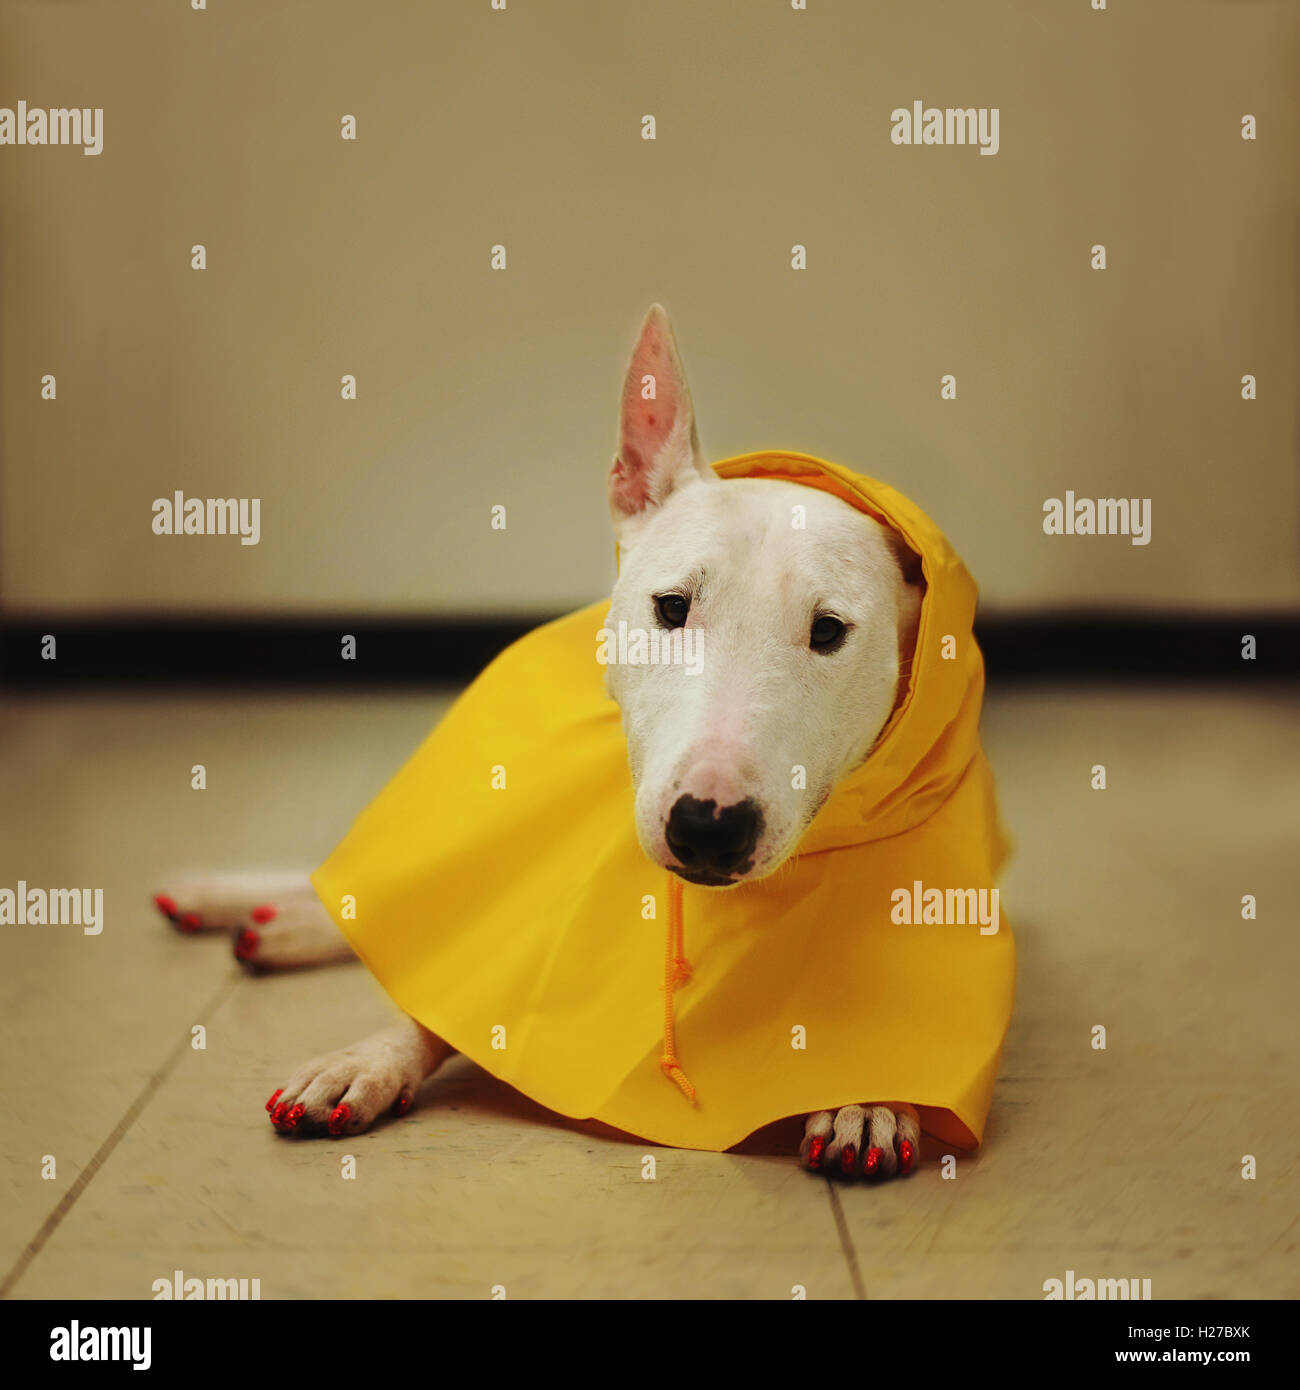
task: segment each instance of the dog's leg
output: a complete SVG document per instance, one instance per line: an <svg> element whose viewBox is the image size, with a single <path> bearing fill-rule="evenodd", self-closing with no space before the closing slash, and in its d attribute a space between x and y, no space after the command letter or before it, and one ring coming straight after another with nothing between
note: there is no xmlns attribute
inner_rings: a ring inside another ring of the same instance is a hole
<svg viewBox="0 0 1300 1390"><path fill-rule="evenodd" d="M292 901L314 899L315 895L306 872L257 872L173 878L163 883L154 898L156 908L181 931L237 930L248 923L253 910L266 905L284 908Z"/></svg>
<svg viewBox="0 0 1300 1390"><path fill-rule="evenodd" d="M824 1171L852 1179L861 1176L878 1180L912 1172L919 1159L920 1130L918 1113L907 1103L892 1103L888 1105L849 1105L834 1112L822 1111L809 1115L799 1153L800 1165L814 1171Z"/></svg>
<svg viewBox="0 0 1300 1390"><path fill-rule="evenodd" d="M265 1104L272 1123L279 1132L304 1137L353 1135L363 1130L385 1113L405 1114L422 1082L453 1052L452 1048L413 1020L405 1017L402 1022L340 1052L333 1053L302 1066Z"/></svg>
<svg viewBox="0 0 1300 1390"><path fill-rule="evenodd" d="M249 969L260 972L320 965L356 958L317 897L306 873L268 873L262 872L172 880L154 899L156 907L181 931L188 934L218 930L235 932L234 955Z"/></svg>
<svg viewBox="0 0 1300 1390"><path fill-rule="evenodd" d="M292 898L282 907L266 904L254 908L234 937L234 955L245 967L256 973L308 967L356 959L355 955L314 893L310 899Z"/></svg>

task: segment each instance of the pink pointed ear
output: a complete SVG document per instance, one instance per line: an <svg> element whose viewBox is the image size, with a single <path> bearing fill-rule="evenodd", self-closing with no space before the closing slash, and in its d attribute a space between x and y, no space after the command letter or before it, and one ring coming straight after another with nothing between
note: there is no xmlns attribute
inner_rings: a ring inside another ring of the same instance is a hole
<svg viewBox="0 0 1300 1390"><path fill-rule="evenodd" d="M658 304L652 306L643 324L623 388L619 450L609 476L608 487L611 512L617 529L663 503L674 490L697 479L712 480L713 475L700 454L689 391L666 313Z"/></svg>

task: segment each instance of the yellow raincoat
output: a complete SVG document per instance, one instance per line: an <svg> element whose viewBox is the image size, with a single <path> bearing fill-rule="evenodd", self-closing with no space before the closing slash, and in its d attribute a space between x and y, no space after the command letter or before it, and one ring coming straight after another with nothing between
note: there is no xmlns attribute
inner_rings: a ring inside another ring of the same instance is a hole
<svg viewBox="0 0 1300 1390"><path fill-rule="evenodd" d="M684 885L648 860L638 845L620 711L606 694L596 651L608 600L543 626L507 649L472 684L313 877L315 889L348 940L402 1010L498 1077L557 1113L599 1120L658 1144L720 1152L773 1119L867 1100L916 1104L925 1131L954 1146L970 1148L981 1140L1014 994L1014 947L1009 928L907 920L926 889L991 889L1007 848L997 820L993 779L978 738L984 662L971 633L977 589L936 525L893 488L806 455L758 452L714 465L720 478L771 477L825 489L892 526L920 557L926 583L910 689L865 763L838 784L785 866L767 880L722 891ZM676 894L693 976L675 989L665 986L665 929L673 979L672 900ZM677 1059L690 1080L681 1090L667 1078L660 1057L675 1050Z"/></svg>

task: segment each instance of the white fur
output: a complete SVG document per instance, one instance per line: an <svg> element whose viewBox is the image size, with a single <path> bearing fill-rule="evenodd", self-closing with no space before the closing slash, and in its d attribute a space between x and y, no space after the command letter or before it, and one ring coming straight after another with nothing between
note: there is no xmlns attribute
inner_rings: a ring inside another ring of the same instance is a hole
<svg viewBox="0 0 1300 1390"><path fill-rule="evenodd" d="M681 483L631 537L613 594L609 626L658 627L653 599L668 591L691 597L687 627L703 631L702 669L693 672L683 664L610 665L609 690L622 711L636 796L637 831L646 855L669 868L676 863L663 835L670 809L681 794L727 806L753 796L765 823L751 867L734 882L763 878L787 858L836 782L863 761L892 711L899 685L899 629L915 622L916 593L907 586L884 528L837 497L797 484L766 479ZM819 613L832 614L853 628L840 650L826 655L810 649L810 626ZM805 528L795 527L796 509L803 509Z"/></svg>

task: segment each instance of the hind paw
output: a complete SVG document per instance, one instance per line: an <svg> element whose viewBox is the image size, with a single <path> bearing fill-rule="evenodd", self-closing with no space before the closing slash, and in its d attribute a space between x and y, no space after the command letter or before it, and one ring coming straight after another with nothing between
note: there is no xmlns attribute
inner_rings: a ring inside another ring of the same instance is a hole
<svg viewBox="0 0 1300 1390"><path fill-rule="evenodd" d="M912 1172L919 1160L920 1127L916 1111L907 1104L875 1105L855 1104L842 1107L835 1112L821 1111L808 1116L799 1152L800 1165L808 1169L851 1180L862 1178L880 1180Z"/></svg>
<svg viewBox="0 0 1300 1390"><path fill-rule="evenodd" d="M203 931L237 930L245 925L254 911L266 904L286 905L316 900L309 878L305 873L279 872L260 872L241 874L223 874L172 879L162 884L153 898L154 907L179 930L188 934Z"/></svg>
<svg viewBox="0 0 1300 1390"><path fill-rule="evenodd" d="M235 934L233 948L234 957L251 972L263 972L321 965L354 958L354 953L340 934L325 907L314 896L310 899L294 899L283 905L263 904L253 909Z"/></svg>

